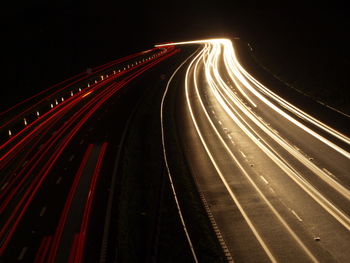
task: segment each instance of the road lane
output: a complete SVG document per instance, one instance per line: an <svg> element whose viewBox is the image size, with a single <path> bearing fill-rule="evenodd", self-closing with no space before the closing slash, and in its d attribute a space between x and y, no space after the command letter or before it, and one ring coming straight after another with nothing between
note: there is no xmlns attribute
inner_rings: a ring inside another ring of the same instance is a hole
<svg viewBox="0 0 350 263"><path fill-rule="evenodd" d="M348 152L340 146L348 143L347 137L328 128L313 119L311 125L308 119L301 125L300 120L285 114L278 108L279 104L273 104L264 97L261 102L252 90L246 87L248 81L237 77L238 72L229 67L239 67L225 62L228 53L233 54L229 43L225 40L209 40L201 42L203 50L187 69L186 81L180 90L188 96L180 95L181 107L177 123L180 127L185 152L193 173L197 180L200 192L204 192L210 204L222 233L234 259L253 262L260 257L261 251L252 256L250 251L239 249L248 244L237 236L233 238L237 232L232 225L219 221L227 215L229 219L234 209L238 209L253 233L260 246L271 261L293 262L297 258L302 261L343 261L350 258L346 246L350 243L349 226L349 195L348 184L337 178L347 178ZM333 167L339 164L341 172L333 176L333 168L319 166L319 159L327 159L328 151L337 161L327 162ZM323 133L328 133L327 138L311 130L315 123L322 126ZM214 180L215 176L220 178L227 191L219 190ZM224 209L217 202L227 200L227 196L231 196L234 204L225 203ZM304 144L306 151L311 148L315 151L312 155L302 154ZM338 136L335 141L344 143L337 145L330 141L331 136ZM218 210L226 210L223 214L214 212ZM295 115L302 113L298 110L291 113ZM230 76L229 71L236 72L234 76ZM220 198L212 199L220 192ZM283 129L296 137L289 136ZM303 115L304 120L311 116Z"/></svg>
<svg viewBox="0 0 350 263"><path fill-rule="evenodd" d="M162 61L179 52L174 49L154 48L152 53L142 52L137 56L139 60L125 64L125 70L114 71L115 63L104 70L103 76L99 81L73 92L68 92L69 98L61 100L50 110L33 121L2 144L0 152L3 177L1 183L2 205L4 211L1 218L1 260L14 261L14 256L22 252L17 249L27 248L22 260L29 260L35 258L37 249L41 251L36 257L45 262L45 254L49 251L59 215L73 178L68 175L74 173L78 161L82 156L82 149L91 140L101 143L106 138L109 131L104 129L104 126L99 127L101 116L109 116L109 120L104 119L104 125L108 127L118 127L123 124L123 119L133 104L127 105L121 102L119 107L112 107L113 116L106 112L99 112L100 118L89 124L97 125L98 129L84 128L90 120L107 102L112 96L119 101L119 90L126 86L130 86L130 82ZM84 218L84 226L79 234L77 258L83 259L84 236L88 226L88 218ZM67 222L80 222L82 213L75 213ZM92 199L88 199L90 204L83 212L90 215ZM65 244L75 240L74 237L67 237ZM100 139L94 138L93 134L104 134ZM117 115L121 124L116 124L114 119ZM135 88L130 94L137 94ZM67 253L58 253L64 257ZM114 130L114 137L119 134ZM109 140L116 140L110 136ZM90 165L95 162L89 160ZM43 207L47 207L43 214ZM127 97L130 103L132 98ZM123 67L123 63L117 65ZM96 75L90 77L96 79ZM6 204L2 200L7 200Z"/></svg>

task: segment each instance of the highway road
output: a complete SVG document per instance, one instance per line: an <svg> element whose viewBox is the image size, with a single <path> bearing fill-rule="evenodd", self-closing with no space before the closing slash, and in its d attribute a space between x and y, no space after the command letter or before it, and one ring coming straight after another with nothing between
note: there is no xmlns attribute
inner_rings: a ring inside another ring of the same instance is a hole
<svg viewBox="0 0 350 263"><path fill-rule="evenodd" d="M143 92L132 85L133 81L138 79L163 61L178 53L180 49L173 47L155 48L130 55L95 68L53 86L1 113L0 142L0 199L1 212L0 227L0 262L95 262L99 260L109 188L115 155L125 124ZM99 229L88 228L91 220L101 224Z"/></svg>
<svg viewBox="0 0 350 263"><path fill-rule="evenodd" d="M235 262L346 262L350 261L350 165L350 138L287 101L250 75L239 62L234 44L228 39L211 39L170 44L182 47L197 45L200 49L179 70L168 84L169 89L176 89L176 96L168 98L176 101L178 109L176 120L183 149L192 174L195 178L198 189L203 195L218 228L217 235L223 246L228 248L231 259ZM157 47L165 47L166 43ZM167 135L165 134L165 150Z"/></svg>
<svg viewBox="0 0 350 263"><path fill-rule="evenodd" d="M169 161L181 158L170 154L169 121L174 121L183 156L201 199L220 245L228 262L350 262L350 135L331 127L338 115L348 127L349 117L333 111L331 123L313 116L300 106L290 102L278 94L278 88L271 88L256 79L241 64L237 51L238 40L232 43L229 39L210 39L194 41L160 44L149 50L133 54L87 71L57 84L25 100L0 114L0 262L105 262L105 220L116 154L125 126L143 93L135 87L134 81L150 72L163 61L185 50L174 66L161 68L168 84L157 92L164 93L160 108L161 141L171 192L188 247L189 261L199 262L203 255L199 255L200 237L192 235L190 213L183 210L182 188L178 184L180 175L173 172ZM171 114L165 106L171 102L176 106L175 117L163 119ZM97 228L91 229L91 221ZM192 213L199 210L194 206Z"/></svg>

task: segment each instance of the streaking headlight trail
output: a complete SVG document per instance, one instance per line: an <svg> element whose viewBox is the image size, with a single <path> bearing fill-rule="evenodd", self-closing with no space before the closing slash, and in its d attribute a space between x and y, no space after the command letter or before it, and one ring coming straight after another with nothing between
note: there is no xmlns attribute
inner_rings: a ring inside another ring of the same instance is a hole
<svg viewBox="0 0 350 263"><path fill-rule="evenodd" d="M187 65L183 87L183 111L188 115L179 117L178 125L184 128L180 133L184 144L185 152L200 191L205 192L209 201L213 202L213 208L220 222L219 226L227 243L231 243L230 251L233 256L237 253L234 243L240 244L240 238L233 226L221 218L232 217L233 209L237 209L250 232L269 262L293 262L293 260L316 262L324 260L323 249L304 238L311 233L316 233L310 239L319 240L318 234L326 239L323 243L334 259L341 261L350 259L350 253L345 253L343 244L350 242L350 159L349 147L350 138L285 100L253 77L239 62L234 44L228 39L208 39L183 42L169 43L155 47L191 45L199 45L200 49ZM272 234L272 232L277 234L281 240L286 240L282 249ZM306 234L289 219L290 215L302 225ZM256 262L257 258L252 259L242 251L242 259L251 262ZM338 238L333 240L330 231L337 231ZM290 254L299 254L298 259L285 255ZM219 206L220 200L226 200L225 205ZM253 198L258 201L251 203ZM260 212L258 217L256 209ZM228 199L232 202L229 206Z"/></svg>

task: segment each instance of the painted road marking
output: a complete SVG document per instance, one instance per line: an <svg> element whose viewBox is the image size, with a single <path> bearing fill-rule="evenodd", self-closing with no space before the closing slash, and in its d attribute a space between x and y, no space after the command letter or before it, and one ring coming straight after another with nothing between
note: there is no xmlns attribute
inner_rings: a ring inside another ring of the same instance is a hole
<svg viewBox="0 0 350 263"><path fill-rule="evenodd" d="M63 177L59 177L56 182L56 184L59 184L61 182L62 178Z"/></svg>
<svg viewBox="0 0 350 263"><path fill-rule="evenodd" d="M291 211L293 214L298 220L298 221L302 222L303 221L300 217L295 211L291 209Z"/></svg>
<svg viewBox="0 0 350 263"><path fill-rule="evenodd" d="M8 182L7 182L2 186L1 190L3 190L8 184Z"/></svg>
<svg viewBox="0 0 350 263"><path fill-rule="evenodd" d="M297 147L298 146L293 145L296 150L299 151L301 150Z"/></svg>
<svg viewBox="0 0 350 263"><path fill-rule="evenodd" d="M40 216L41 218L44 214L46 210L46 206L45 206L41 209Z"/></svg>
<svg viewBox="0 0 350 263"><path fill-rule="evenodd" d="M260 178L267 184L269 184L269 182L264 178L265 177L261 175Z"/></svg>
<svg viewBox="0 0 350 263"><path fill-rule="evenodd" d="M334 176L330 171L325 168L321 169L329 175L332 176Z"/></svg>
<svg viewBox="0 0 350 263"><path fill-rule="evenodd" d="M336 180L338 179L335 175L325 168L321 169L330 176Z"/></svg>
<svg viewBox="0 0 350 263"><path fill-rule="evenodd" d="M17 259L19 260L17 261L21 261L24 257L24 256L28 249L28 247L23 247L20 254L19 255Z"/></svg>

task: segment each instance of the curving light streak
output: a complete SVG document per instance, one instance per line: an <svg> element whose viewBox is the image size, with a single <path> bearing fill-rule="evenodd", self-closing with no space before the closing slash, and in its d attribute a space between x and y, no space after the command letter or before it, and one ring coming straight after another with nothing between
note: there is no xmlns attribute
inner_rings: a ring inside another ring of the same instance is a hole
<svg viewBox="0 0 350 263"><path fill-rule="evenodd" d="M221 48L223 48L224 63L227 71L230 77L242 94L253 107L258 107L249 96L241 89L241 84L246 88L260 100L291 123L300 128L341 154L349 159L350 153L322 136L308 127L301 123L271 102L258 92L262 90L289 110L293 112L298 116L306 120L346 143L350 145L350 139L346 136L340 133L294 106L273 93L247 73L239 63L234 51L233 46L231 41L227 39L210 39L206 40L200 40L159 45L156 47L172 45L197 44L207 44L212 47L205 52L206 75L208 83L217 90L222 90L231 101L233 105L238 106L240 110L260 128L297 159L328 184L348 199L350 199L350 190L342 185L322 169L318 167L292 145L274 131L242 101L222 79L219 70L218 62L221 52ZM249 83L255 83L254 87Z"/></svg>
<svg viewBox="0 0 350 263"><path fill-rule="evenodd" d="M298 244L305 252L313 262L318 262L318 261L311 252L300 239L278 212L252 179L249 174L244 168L241 164L238 159L233 153L215 126L204 104L199 91L197 81L194 77L194 84L196 93L202 109L210 125L226 150L229 154L235 164L238 166L242 173L248 180L257 192L267 205L272 212L280 222L286 229ZM215 159L210 152L208 147L205 142L199 128L193 113L191 102L189 98L188 86L186 81L185 87L186 87L186 94L187 102L190 112L191 116L203 145L207 152L213 164L217 171L225 186L228 190L232 198L239 208L244 217L251 228L253 232L272 261L276 260L255 228L253 224L236 197L232 191L219 167L215 161ZM198 59L194 68L194 75L196 75L197 71L198 64L200 60ZM188 71L186 74L186 80L188 79Z"/></svg>
<svg viewBox="0 0 350 263"><path fill-rule="evenodd" d="M250 74L248 74L240 64L235 53L232 43L229 39L208 39L206 40L201 40L180 42L156 45L156 47L193 44L201 44L222 45L224 49L224 60L226 68L233 81L237 84L237 79L241 82L243 86L249 90L259 99L282 116L301 128L316 138L334 149L349 159L350 159L350 153L330 141L304 125L288 114L273 104L257 91L260 91L267 95L301 118L313 124L346 143L350 145L350 138L311 116L295 106L289 103L271 91L266 87L253 78ZM216 47L211 51L212 57L216 56L215 60L217 60L220 54L220 48ZM247 99L255 108L256 105L238 85L238 88ZM213 63L212 59L208 59L209 63ZM255 84L254 88L249 82Z"/></svg>
<svg viewBox="0 0 350 263"><path fill-rule="evenodd" d="M251 220L243 208L238 199L231 189L222 172L215 160L208 147L206 144L202 134L195 119L191 105L188 92L188 82L189 70L194 62L202 55L203 51L196 56L191 62L186 72L185 83L186 98L190 113L192 119L196 129L198 135L206 151L220 178L224 184L231 198L234 202L240 211L254 235L272 262L277 262L277 261L270 250L265 242L259 233Z"/></svg>
<svg viewBox="0 0 350 263"><path fill-rule="evenodd" d="M191 239L189 233L187 229L187 226L183 216L182 210L178 200L177 193L175 189L173 181L172 176L168 162L168 159L165 145L166 145L165 139L164 128L164 119L163 112L165 99L167 95L170 83L172 82L173 78L178 71L187 61L193 54L183 62L174 72L170 78L168 82L161 100L160 111L161 132L161 136L163 149L163 155L166 168L171 187L173 195L176 205L182 226L188 243L195 263L198 263L198 259Z"/></svg>
<svg viewBox="0 0 350 263"><path fill-rule="evenodd" d="M292 157L293 162L297 161L349 201L350 197L350 190L322 168L318 166L268 124L252 109L264 105L282 117L284 121L295 128L303 131L317 139L319 143L325 145L336 154L340 154L342 158L350 159L350 153L329 139L338 139L345 143L350 144L349 138L296 107L277 95L261 84L245 71L238 61L231 41L227 39L210 39L159 45L157 46L197 44L201 44L203 49L191 62L186 72L185 87L186 99L189 112L196 131L205 151L232 199L238 208L252 231L272 262L276 260L237 198L228 184L221 168L206 142L199 124L197 123L189 93L190 76L193 76L193 85L196 93L195 97L201 106L200 112L204 113L209 124L214 133L222 144L228 154L232 158L233 164L237 166L252 185L260 196L285 228L302 248L312 261L318 261L289 226L250 177L233 153L218 130L215 126L213 118L202 101L198 85L198 63L203 63L205 80L208 85L211 96L242 131L289 177L320 206L341 224L346 229L350 231L350 216L330 200L305 178L303 172L299 172L289 161L278 152L278 146L282 147ZM239 94L223 80L223 71L238 90ZM328 134L330 138L325 138L314 130L315 126ZM298 118L305 120L306 124L301 123ZM269 143L270 138L273 143Z"/></svg>
<svg viewBox="0 0 350 263"><path fill-rule="evenodd" d="M350 138L329 126L323 123L312 116L306 113L300 109L293 105L288 102L270 90L251 76L239 63L237 59L237 65L242 74L258 88L259 88L261 92L268 96L277 102L285 108L292 112L304 120L309 122L313 124L319 128L343 141L344 143L349 144L350 144Z"/></svg>
<svg viewBox="0 0 350 263"><path fill-rule="evenodd" d="M15 174L9 173L7 176L3 171L1 179L0 197L1 201L0 210L4 212L4 217L0 226L0 258L4 254L10 241L11 241L17 228L38 192L42 187L44 182L49 175L64 151L84 124L88 121L94 113L116 93L142 74L155 66L162 61L177 53L180 50L170 47L166 51L161 51L146 62L140 63L129 70L129 74L120 74L120 78L116 80L112 75L104 80L85 89L64 100L58 105L30 123L23 129L6 141L0 147L0 170L4 171L5 168L8 171L13 168L17 170ZM46 251L52 245L39 246L44 249L38 256L44 260ZM85 241L82 238L79 246L82 247ZM114 62L109 70L113 70ZM19 163L18 160L23 160L24 163ZM28 107L32 109L32 105ZM27 112L26 108L23 112Z"/></svg>
<svg viewBox="0 0 350 263"><path fill-rule="evenodd" d="M218 71L218 62L217 56L214 60L214 64L206 62L206 75L208 82L211 86L211 87L215 87L216 92L214 94L220 93L222 98L226 101L226 105L222 107L227 111L229 115L237 121L236 116L240 116L239 112L237 112L229 101L227 101L226 96L230 99L234 106L238 106L241 111L261 129L292 155L309 169L346 198L350 201L350 191L345 187L333 178L322 169L318 167L307 158L300 152L298 151L283 138L278 134L277 134L269 127L252 111L236 96L232 93L230 89L222 79L220 74ZM240 127L249 135L249 131L244 127L249 126L249 128L253 130L247 122L243 120L244 124L240 124ZM261 142L257 140L256 144L260 147ZM215 83L220 83L220 88L217 87ZM234 111L234 116L232 116L232 111ZM231 108L228 111L227 107ZM223 91L225 95L221 92Z"/></svg>
<svg viewBox="0 0 350 263"><path fill-rule="evenodd" d="M306 180L304 179L302 175L289 165L287 161L280 156L277 152L270 149L268 145L264 144L262 139L258 139L248 128L249 124L242 122L239 117L239 113L231 106L228 100L223 97L221 91L216 88L215 89L215 85L210 85L213 93L215 97L222 107L231 118L251 139L258 147L264 151L267 156L272 160L294 181L306 192L320 205L328 212L339 222L347 229L350 231L350 218L335 206L329 201L314 187ZM348 191L344 187L340 189L347 192L343 194L347 197L349 197ZM343 187L335 181L334 182L338 184L331 186L335 187L339 185L339 188ZM339 190L337 187L336 190Z"/></svg>

